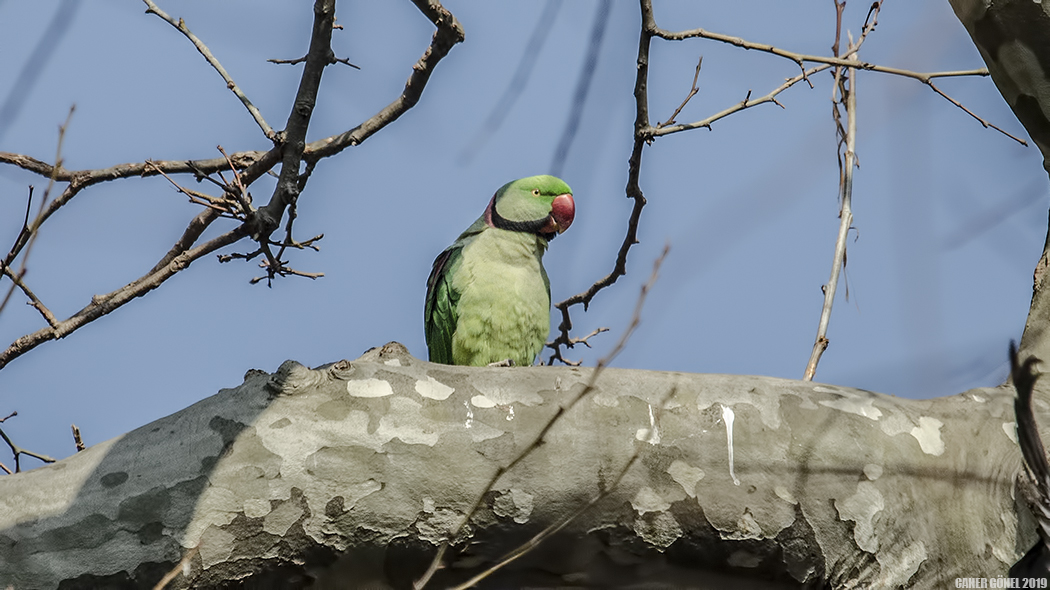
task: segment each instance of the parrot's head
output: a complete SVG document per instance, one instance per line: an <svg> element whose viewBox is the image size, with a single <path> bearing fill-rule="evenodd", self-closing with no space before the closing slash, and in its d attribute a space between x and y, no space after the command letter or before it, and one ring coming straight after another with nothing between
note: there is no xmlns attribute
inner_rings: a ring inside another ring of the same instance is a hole
<svg viewBox="0 0 1050 590"><path fill-rule="evenodd" d="M574 220L575 208L571 189L564 181L553 176L541 175L515 180L505 185L496 191L485 212L485 221L489 226L507 230L534 233L548 240L568 229Z"/></svg>

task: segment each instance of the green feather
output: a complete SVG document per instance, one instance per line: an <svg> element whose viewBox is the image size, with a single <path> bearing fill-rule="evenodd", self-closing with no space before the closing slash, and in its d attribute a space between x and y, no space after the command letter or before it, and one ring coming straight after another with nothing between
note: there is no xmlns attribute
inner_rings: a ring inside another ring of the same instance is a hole
<svg viewBox="0 0 1050 590"><path fill-rule="evenodd" d="M431 362L479 366L508 359L519 365L532 365L545 344L549 331L550 285L541 261L548 244L547 235L537 230L552 214L552 201L559 195L572 193L562 180L549 176L539 176L518 180L503 186L492 199L499 223L518 230L501 229L492 225L492 216L483 215L438 256L428 279L425 306L425 333Z"/></svg>

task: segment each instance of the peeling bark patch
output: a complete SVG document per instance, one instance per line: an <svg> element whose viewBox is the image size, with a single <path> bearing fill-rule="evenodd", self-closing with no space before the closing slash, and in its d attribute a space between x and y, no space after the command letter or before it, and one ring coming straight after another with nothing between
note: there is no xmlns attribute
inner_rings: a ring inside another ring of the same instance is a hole
<svg viewBox="0 0 1050 590"><path fill-rule="evenodd" d="M484 395L476 395L471 398L470 402L476 407L481 408L490 408L495 407L496 403Z"/></svg>
<svg viewBox="0 0 1050 590"><path fill-rule="evenodd" d="M400 367L402 365L399 359L395 358L393 359L389 359L385 361L384 362L385 365L392 366Z"/></svg>
<svg viewBox="0 0 1050 590"><path fill-rule="evenodd" d="M841 519L854 521L854 539L859 548L870 553L877 553L879 541L874 529L874 521L876 514L884 509L884 500L882 494L872 482L866 481L860 481L854 495L844 500L835 500L834 505Z"/></svg>
<svg viewBox="0 0 1050 590"><path fill-rule="evenodd" d="M631 501L632 507L643 516L648 512L662 512L667 511L672 504L660 496L651 488L647 486L643 486Z"/></svg>
<svg viewBox="0 0 1050 590"><path fill-rule="evenodd" d="M1014 421L1006 422L1002 423L1002 428L1006 435L1013 443L1018 444L1019 442L1017 437L1016 424L1015 420Z"/></svg>
<svg viewBox="0 0 1050 590"><path fill-rule="evenodd" d="M534 496L522 490L516 489L511 489L499 492L494 501L492 507L493 512L500 517L511 518L518 524L524 524L528 522L534 507Z"/></svg>
<svg viewBox="0 0 1050 590"><path fill-rule="evenodd" d="M635 518L633 529L637 535L650 544L663 549L668 547L682 536L683 532L677 521L670 512L660 512L650 517L643 514Z"/></svg>
<svg viewBox="0 0 1050 590"><path fill-rule="evenodd" d="M880 578L881 585L885 587L907 587L910 579L918 570L920 565L928 558L924 542L919 541L906 546L902 550L884 551L877 553L876 558L882 567L882 574Z"/></svg>
<svg viewBox="0 0 1050 590"><path fill-rule="evenodd" d="M408 444L421 444L432 446L438 442L439 434L432 429L431 422L420 415L421 403L402 397L396 397L391 400L389 413L380 418L379 425L375 433L382 439L388 441L397 438Z"/></svg>
<svg viewBox="0 0 1050 590"><path fill-rule="evenodd" d="M935 418L927 417L924 416L919 418L919 425L913 428L910 433L918 442L923 452L930 455L939 456L944 453L945 447L942 439L940 435L940 428L944 425L941 421Z"/></svg>
<svg viewBox="0 0 1050 590"><path fill-rule="evenodd" d="M873 406L873 398L862 398L858 397L843 397L839 399L831 401L823 400L818 404L828 407L865 417L870 419L876 421L882 416L882 412ZM815 388L816 391L821 391L826 388Z"/></svg>
<svg viewBox="0 0 1050 590"><path fill-rule="evenodd" d="M873 464L869 463L864 466L863 471L865 475L869 480L874 481L878 479L883 473L883 468L881 465Z"/></svg>
<svg viewBox="0 0 1050 590"><path fill-rule="evenodd" d="M781 485L776 485L774 488L774 492L776 496L783 500L792 504L798 504L797 500L790 491L785 486Z"/></svg>
<svg viewBox="0 0 1050 590"><path fill-rule="evenodd" d="M388 396L393 394L393 389L389 382L374 378L360 380L348 381L346 387L349 394L354 397L370 398L383 397Z"/></svg>
<svg viewBox="0 0 1050 590"><path fill-rule="evenodd" d="M106 488L113 488L123 484L128 480L129 476L126 472L114 472L103 475L100 479L101 485Z"/></svg>
<svg viewBox="0 0 1050 590"><path fill-rule="evenodd" d="M425 398L442 401L448 398L456 389L446 385L433 378L428 376L427 381L417 380L414 387L415 391Z"/></svg>
<svg viewBox="0 0 1050 590"><path fill-rule="evenodd" d="M284 536L288 529L302 517L304 513L303 507L297 502L288 500L286 501L278 501L277 506L265 516L262 529L266 532L278 536Z"/></svg>
<svg viewBox="0 0 1050 590"><path fill-rule="evenodd" d="M291 420L286 417L283 417L271 423L269 427L272 429L278 429L286 427L292 424Z"/></svg>
<svg viewBox="0 0 1050 590"><path fill-rule="evenodd" d="M719 531L720 535L723 539L734 540L759 540L765 538L765 536L762 529L749 508L745 508L744 511L738 519L735 528L729 532Z"/></svg>
<svg viewBox="0 0 1050 590"><path fill-rule="evenodd" d="M692 498L696 498L696 484L705 477L705 472L700 467L694 467L683 461L675 459L671 464L666 471L678 483L682 486L686 494Z"/></svg>
<svg viewBox="0 0 1050 590"><path fill-rule="evenodd" d="M233 550L233 544L236 540L236 536L214 525L210 525L204 532L201 537L198 547L199 554L204 568L223 562L230 556Z"/></svg>
<svg viewBox="0 0 1050 590"><path fill-rule="evenodd" d="M446 508L437 508L430 512L425 512L414 524L418 532L418 536L420 540L428 541L434 545L438 545L448 539L450 533L459 523L463 515L457 511Z"/></svg>

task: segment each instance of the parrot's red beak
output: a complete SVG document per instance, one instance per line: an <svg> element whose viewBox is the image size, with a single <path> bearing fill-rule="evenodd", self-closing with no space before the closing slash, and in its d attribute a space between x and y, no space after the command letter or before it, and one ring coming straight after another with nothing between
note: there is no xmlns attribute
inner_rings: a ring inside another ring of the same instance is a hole
<svg viewBox="0 0 1050 590"><path fill-rule="evenodd" d="M575 213L575 208L572 194L567 193L556 196L552 203L552 208L547 227L544 229L544 233L562 233L570 227L574 219Z"/></svg>

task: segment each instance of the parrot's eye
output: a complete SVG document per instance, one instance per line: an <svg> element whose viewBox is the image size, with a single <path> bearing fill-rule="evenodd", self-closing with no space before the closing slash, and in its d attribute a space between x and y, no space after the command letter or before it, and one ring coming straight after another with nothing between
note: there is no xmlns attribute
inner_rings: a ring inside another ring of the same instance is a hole
<svg viewBox="0 0 1050 590"><path fill-rule="evenodd" d="M535 196L539 196L540 194L540 190L538 189L534 189L533 188L532 193Z"/></svg>

